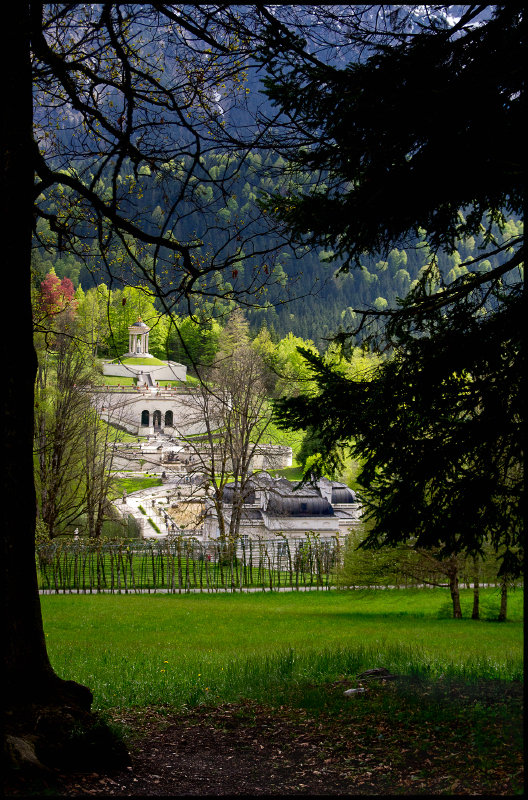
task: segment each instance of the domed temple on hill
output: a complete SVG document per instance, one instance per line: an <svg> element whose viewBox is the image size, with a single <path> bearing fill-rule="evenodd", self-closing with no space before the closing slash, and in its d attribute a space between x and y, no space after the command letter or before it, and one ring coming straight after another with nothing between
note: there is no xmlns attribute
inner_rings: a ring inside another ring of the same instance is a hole
<svg viewBox="0 0 528 800"><path fill-rule="evenodd" d="M129 339L129 351L116 359L103 365L103 374L108 376L134 378L140 385L144 384L148 388L156 388L156 384L160 381L186 382L187 366L169 360L163 361L153 356L149 351L149 334L151 329L139 317L137 321L128 327Z"/></svg>
<svg viewBox="0 0 528 800"><path fill-rule="evenodd" d="M125 356L134 358L143 356L151 358L152 357L148 350L150 329L142 320L140 316L137 322L133 323L128 329L129 333L129 351Z"/></svg>
<svg viewBox="0 0 528 800"><path fill-rule="evenodd" d="M101 417L112 424L138 437L166 435L172 439L196 435L205 432L206 428L202 393L187 385L187 367L176 362L159 360L148 352L150 328L140 318L128 328L129 338L129 351L118 358L103 364L103 375L126 379L122 383L93 387L93 401ZM263 444L252 460L253 468L282 468L292 464L292 451L290 447ZM126 462L136 461L140 470L147 463L146 469L155 465L170 464L170 455L176 451L171 443L156 444L156 452L139 453L136 458L131 451L127 459L117 457L115 462L126 468ZM209 402L208 415L214 413Z"/></svg>
<svg viewBox="0 0 528 800"><path fill-rule="evenodd" d="M138 436L162 433L173 434L179 431L186 434L200 432L201 427L189 412L189 393L186 385L187 369L185 365L169 360L163 361L149 353L149 326L140 318L128 327L129 341L128 352L113 360L103 363L103 375L125 379L122 384L100 387L97 392L96 400L101 416L121 428Z"/></svg>
<svg viewBox="0 0 528 800"><path fill-rule="evenodd" d="M129 351L118 358L103 364L103 375L128 379L121 384L94 387L93 393L94 403L101 417L112 424L136 436L157 437L161 434L176 439L203 433L206 429L202 394L187 384L187 369L184 365L171 361L161 361L148 352L150 328L139 318L129 329ZM131 451L126 459L117 457L116 462L126 469L126 463L138 462L136 467L148 469L158 464L160 469L169 468L171 453L175 452L173 443L156 443L155 452L133 454ZM263 444L252 460L253 469L290 467L292 461L292 451L290 447ZM213 412L209 403L209 416Z"/></svg>

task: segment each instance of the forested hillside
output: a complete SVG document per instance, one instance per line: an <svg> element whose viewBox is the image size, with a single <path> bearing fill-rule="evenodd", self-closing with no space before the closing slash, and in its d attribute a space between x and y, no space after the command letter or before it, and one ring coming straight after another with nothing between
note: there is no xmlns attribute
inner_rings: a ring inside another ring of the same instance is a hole
<svg viewBox="0 0 528 800"><path fill-rule="evenodd" d="M272 335L282 338L289 333L315 341L318 347L325 349L325 339L355 322L354 309L395 307L414 285L432 255L424 231L422 239L393 248L386 257L365 254L361 269L335 275L341 263L332 259L333 251L294 248L279 239L272 226L264 228L258 204L260 199L282 188L278 178L279 171L283 174L285 161L265 152L246 154L244 160L211 152L203 161L200 179L193 176L184 188L190 199L187 215L182 215L177 236L183 241L197 241L196 255L206 261L224 249L234 230L255 249L269 252L269 263L261 266L244 247L234 255L231 273L215 273L214 282L228 295L251 283L256 269L268 284L247 314L254 334L265 322ZM53 266L59 278L70 278L75 289L80 286L85 291L106 280L107 272L98 260L84 255L94 250L94 232L87 229L87 237L78 253L44 249L47 242L55 245L55 238L44 219L39 225L39 245L33 252L34 283L38 286ZM136 177L132 168L123 188L124 193L135 193L136 212L148 217L153 235L162 230L167 211L181 191L187 171L182 163L168 162L162 170L152 171L144 165ZM472 268L470 261L478 256L480 243L472 237L459 242L453 255L440 254L439 265L447 285ZM117 241L110 246L107 258L119 275L115 288L138 284L125 248ZM227 299L224 303L201 302L200 313L203 318L220 316L235 305ZM69 192L68 187L58 186L46 201L49 212L58 213ZM522 233L523 221L511 219L498 241L506 241ZM486 272L497 266L496 259L491 257L475 264L475 270ZM229 196L218 194L215 182L228 176L230 191ZM184 314L187 309L181 301L173 310ZM290 178L287 190L294 184Z"/></svg>

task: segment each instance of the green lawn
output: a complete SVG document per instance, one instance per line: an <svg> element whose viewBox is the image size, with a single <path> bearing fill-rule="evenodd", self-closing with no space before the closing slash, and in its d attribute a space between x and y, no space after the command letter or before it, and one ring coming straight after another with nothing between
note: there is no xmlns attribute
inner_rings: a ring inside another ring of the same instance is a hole
<svg viewBox="0 0 528 800"><path fill-rule="evenodd" d="M105 375L103 378L104 385L113 386L121 385L122 386L134 386L136 383L136 379L133 377L119 376L109 376Z"/></svg>
<svg viewBox="0 0 528 800"><path fill-rule="evenodd" d="M103 378L103 385L112 386L137 386L137 378L130 376L105 376ZM171 380L161 380L157 381L160 387L169 387L177 389L181 389L192 383L192 381L182 382L173 379Z"/></svg>
<svg viewBox="0 0 528 800"><path fill-rule="evenodd" d="M382 665L400 674L440 678L521 680L523 657L522 589L510 594L508 623L445 619L447 589L338 592L170 595L41 596L45 630L51 662L61 676L80 681L93 689L96 707L161 705L184 706L208 701L216 703L246 697L271 701L287 689L293 691L308 683L319 684L355 674L360 670ZM482 607L498 609L498 591L489 589L482 592ZM471 591L462 590L464 614L470 611Z"/></svg>
<svg viewBox="0 0 528 800"><path fill-rule="evenodd" d="M115 364L136 365L140 366L144 365L148 365L157 366L165 365L167 362L161 360L155 357L130 357L128 358L118 358L111 362Z"/></svg>
<svg viewBox="0 0 528 800"><path fill-rule="evenodd" d="M157 477L131 477L127 478L115 478L112 489L108 498L112 500L122 496L124 490L128 495L136 491L162 485L162 479Z"/></svg>
<svg viewBox="0 0 528 800"><path fill-rule="evenodd" d="M300 481L303 475L303 471L302 466L297 464L281 469L273 469L269 471L273 476L278 475L296 483Z"/></svg>
<svg viewBox="0 0 528 800"><path fill-rule="evenodd" d="M110 427L109 436L110 441L127 442L133 442L138 443L138 441L145 441L147 437L143 437L135 435L116 427L116 426L103 420L99 420L101 425L107 425Z"/></svg>

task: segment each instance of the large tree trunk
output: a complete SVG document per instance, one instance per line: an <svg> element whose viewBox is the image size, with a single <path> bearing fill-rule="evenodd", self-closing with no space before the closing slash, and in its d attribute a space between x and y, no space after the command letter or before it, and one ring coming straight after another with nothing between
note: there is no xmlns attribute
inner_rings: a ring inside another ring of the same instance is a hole
<svg viewBox="0 0 528 800"><path fill-rule="evenodd" d="M9 684L9 697L11 701L41 694L58 681L49 663L45 647L35 569L34 538L36 502L33 478L33 399L37 362L33 346L30 283L33 169L31 72L26 20L21 12L25 5L11 4L6 10L6 24L12 47L2 49L3 61L9 49L9 63L3 63L4 103L9 112L2 114L2 183L1 187L2 207L0 222L4 230L2 237L4 262L2 273L3 289L6 296L17 302L16 332L3 356L2 418L6 427L3 456L5 465L4 494L7 501L2 508L6 534L2 537L3 555L2 561L4 613L3 620L5 634L2 638L5 656L4 685Z"/></svg>
<svg viewBox="0 0 528 800"><path fill-rule="evenodd" d="M4 112L1 116L0 143L1 176L0 182L3 270L3 295L16 305L16 334L7 339L8 330L4 330L2 398L4 482L3 524L1 569L2 597L3 707L4 727L3 751L9 765L61 765L69 761L72 767L92 757L104 738L109 751L123 755L123 747L115 747L109 732L90 712L92 693L87 687L58 677L51 666L46 649L36 575L35 546L36 498L33 475L33 399L37 362L34 348L30 290L33 199L32 79L30 58L29 7L26 3L10 3L4 9L5 30L9 32L10 46L1 48Z"/></svg>

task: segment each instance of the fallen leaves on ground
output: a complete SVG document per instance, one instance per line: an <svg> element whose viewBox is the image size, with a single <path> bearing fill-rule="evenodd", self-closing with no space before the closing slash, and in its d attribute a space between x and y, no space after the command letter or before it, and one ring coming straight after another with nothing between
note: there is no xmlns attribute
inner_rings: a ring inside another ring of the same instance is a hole
<svg viewBox="0 0 528 800"><path fill-rule="evenodd" d="M343 690L351 681L338 681L329 687L316 687L340 702L330 710L320 709L314 712L288 704L273 708L251 701L203 706L180 712L168 709L151 708L112 712L112 722L125 728L133 766L113 774L56 775L56 796L91 796L272 795L450 795L508 795L522 793L523 747L512 746L503 715L483 712L482 725L474 727L475 716L463 711L482 700L482 689L413 687L414 695L393 683L370 683L368 706L364 694L343 698ZM484 710L514 703L520 715L522 686L510 696L485 697ZM434 710L449 702L457 709L454 716L434 719ZM424 696L421 703L416 700L421 690ZM15 789L10 795L25 793Z"/></svg>

